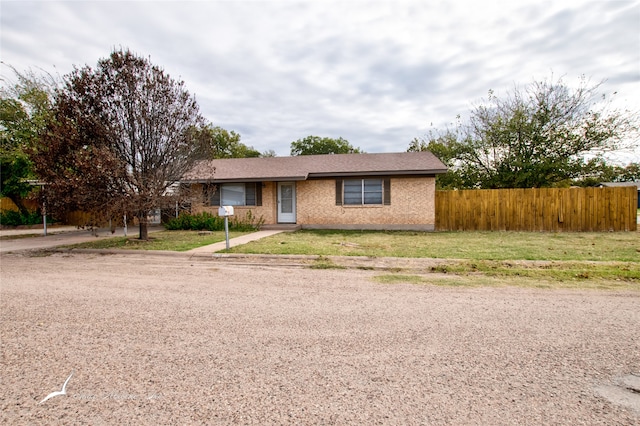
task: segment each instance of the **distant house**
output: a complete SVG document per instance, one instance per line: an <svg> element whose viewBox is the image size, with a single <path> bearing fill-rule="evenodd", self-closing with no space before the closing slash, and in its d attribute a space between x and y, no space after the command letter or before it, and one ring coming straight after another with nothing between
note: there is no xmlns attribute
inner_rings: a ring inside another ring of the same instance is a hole
<svg viewBox="0 0 640 426"><path fill-rule="evenodd" d="M255 217L263 219L265 227L289 224L304 228L433 230L435 226L435 175L446 172L446 166L430 152L319 155L284 157L221 159L200 162L181 181L204 195L204 205L194 209L216 213L220 205L233 205L236 216L250 213Z"/></svg>
<svg viewBox="0 0 640 426"><path fill-rule="evenodd" d="M640 210L640 181L635 181L637 182L601 182L600 185L602 187L619 187L634 186L638 188L638 207Z"/></svg>

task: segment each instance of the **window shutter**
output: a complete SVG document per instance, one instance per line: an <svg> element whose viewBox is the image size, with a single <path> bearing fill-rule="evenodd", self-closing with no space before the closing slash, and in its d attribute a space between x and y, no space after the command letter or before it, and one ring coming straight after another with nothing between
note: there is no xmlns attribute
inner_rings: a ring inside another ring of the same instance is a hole
<svg viewBox="0 0 640 426"><path fill-rule="evenodd" d="M390 194L391 190L390 185L390 178L385 178L383 181L383 204L386 205L391 205L391 198Z"/></svg>
<svg viewBox="0 0 640 426"><path fill-rule="evenodd" d="M244 186L244 194L245 198L244 201L244 205L249 206L255 206L256 204L256 185L255 181L250 183L245 183Z"/></svg>
<svg viewBox="0 0 640 426"><path fill-rule="evenodd" d="M257 182L256 185L256 192L255 190L256 196L256 206L262 206L262 182Z"/></svg>
<svg viewBox="0 0 640 426"><path fill-rule="evenodd" d="M208 184L202 184L201 188L202 190L202 199L204 203L210 203L211 201L210 185Z"/></svg>
<svg viewBox="0 0 640 426"><path fill-rule="evenodd" d="M213 206L219 206L221 205L220 194L221 193L219 185L213 186L214 185L210 186L212 192L210 195L210 205Z"/></svg>
<svg viewBox="0 0 640 426"><path fill-rule="evenodd" d="M342 199L342 179L336 179L336 205L341 205L343 204Z"/></svg>

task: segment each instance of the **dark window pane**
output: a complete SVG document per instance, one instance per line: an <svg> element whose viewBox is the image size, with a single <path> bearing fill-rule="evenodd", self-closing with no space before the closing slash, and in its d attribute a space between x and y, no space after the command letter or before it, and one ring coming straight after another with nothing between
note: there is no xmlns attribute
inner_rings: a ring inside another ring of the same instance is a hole
<svg viewBox="0 0 640 426"><path fill-rule="evenodd" d="M364 204L382 204L382 193L365 193L364 196Z"/></svg>
<svg viewBox="0 0 640 426"><path fill-rule="evenodd" d="M221 187L221 200L223 206L239 206L244 205L245 201L244 192L244 184L223 184Z"/></svg>
<svg viewBox="0 0 640 426"><path fill-rule="evenodd" d="M350 195L345 193L344 198L344 204L347 205L361 205L362 203L362 195L360 194L354 195Z"/></svg>
<svg viewBox="0 0 640 426"><path fill-rule="evenodd" d="M344 180L344 203L350 205L358 204L362 204L362 180L348 179L350 180Z"/></svg>
<svg viewBox="0 0 640 426"><path fill-rule="evenodd" d="M365 178L364 183L365 192L376 190L381 191L382 189L382 180L380 179L366 179Z"/></svg>
<svg viewBox="0 0 640 426"><path fill-rule="evenodd" d="M382 179L364 179L364 204L382 204L382 194L383 190L382 185Z"/></svg>

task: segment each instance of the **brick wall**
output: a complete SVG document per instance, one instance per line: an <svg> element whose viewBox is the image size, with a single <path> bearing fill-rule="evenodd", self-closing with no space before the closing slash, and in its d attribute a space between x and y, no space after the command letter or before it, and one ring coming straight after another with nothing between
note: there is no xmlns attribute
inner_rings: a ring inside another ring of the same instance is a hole
<svg viewBox="0 0 640 426"><path fill-rule="evenodd" d="M297 223L305 227L321 227L400 229L422 229L433 230L435 225L435 178L405 178L400 177L391 179L391 204L387 206L374 205L358 206L340 206L335 203L335 179L302 181L297 183Z"/></svg>
<svg viewBox="0 0 640 426"><path fill-rule="evenodd" d="M400 229L433 230L435 226L435 178L410 178L399 177L391 179L391 204L386 206L375 205L359 206L337 206L335 202L335 179L300 181L296 182L296 207L297 223L307 228ZM263 217L265 225L277 223L277 207L276 200L277 186L275 182L264 182L262 190L262 206L252 207L234 206L235 216L242 218L249 210L255 218ZM217 215L217 206L194 206L193 212L207 211Z"/></svg>
<svg viewBox="0 0 640 426"><path fill-rule="evenodd" d="M264 182L262 189L262 206L234 206L234 216L239 219L242 219L250 210L253 217L257 219L263 218L265 224L273 224L277 223L276 212L276 182ZM218 215L218 206L198 205L195 202L192 208L193 213L196 213L205 211L215 215ZM199 185L195 185L195 193L202 193L202 187Z"/></svg>

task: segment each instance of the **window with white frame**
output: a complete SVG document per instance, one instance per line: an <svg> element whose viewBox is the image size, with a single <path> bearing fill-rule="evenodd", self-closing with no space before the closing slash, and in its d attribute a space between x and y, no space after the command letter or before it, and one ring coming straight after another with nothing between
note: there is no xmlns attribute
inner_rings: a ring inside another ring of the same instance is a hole
<svg viewBox="0 0 640 426"><path fill-rule="evenodd" d="M383 179L344 179L343 184L343 201L344 205L383 205Z"/></svg>
<svg viewBox="0 0 640 426"><path fill-rule="evenodd" d="M250 183L227 183L216 185L215 189L210 196L210 206L261 206L261 196L262 184L259 182L252 182Z"/></svg>

